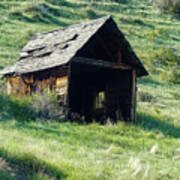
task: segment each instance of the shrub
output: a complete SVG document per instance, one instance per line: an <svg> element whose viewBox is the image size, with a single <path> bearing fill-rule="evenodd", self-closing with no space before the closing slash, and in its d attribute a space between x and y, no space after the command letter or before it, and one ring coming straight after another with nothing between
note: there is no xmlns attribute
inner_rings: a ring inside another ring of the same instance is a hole
<svg viewBox="0 0 180 180"><path fill-rule="evenodd" d="M56 95L50 93L38 94L34 94L33 96L21 97L19 96L17 97L13 95L7 96L4 92L0 92L0 120L15 119L22 122L25 121L36 121L34 120L43 121L62 121L66 120L67 115L68 111L68 108L60 102L60 99L57 99Z"/></svg>
<svg viewBox="0 0 180 180"><path fill-rule="evenodd" d="M145 38L149 40L155 40L160 37L165 36L167 36L169 34L168 29L164 28L159 28L152 30L145 34Z"/></svg>
<svg viewBox="0 0 180 180"><path fill-rule="evenodd" d="M169 13L180 14L180 0L154 0L153 3L153 5L159 9L159 10L169 12Z"/></svg>
<svg viewBox="0 0 180 180"><path fill-rule="evenodd" d="M173 49L165 47L163 47L156 49L157 50L152 49L148 51L147 52L148 55L147 62L146 62L150 68L153 73L158 75L160 80L163 80L175 83L180 83L180 56L175 53Z"/></svg>
<svg viewBox="0 0 180 180"><path fill-rule="evenodd" d="M180 93L173 92L171 93L176 100L180 100Z"/></svg>
<svg viewBox="0 0 180 180"><path fill-rule="evenodd" d="M150 93L142 91L139 91L138 94L138 101L145 102L151 102L154 98Z"/></svg>
<svg viewBox="0 0 180 180"><path fill-rule="evenodd" d="M170 73L169 80L174 83L178 83L179 85L180 81L180 67L177 66L179 65L175 65L171 70Z"/></svg>
<svg viewBox="0 0 180 180"><path fill-rule="evenodd" d="M39 120L39 119L48 121L55 120L65 120L66 116L68 111L67 112L67 107L65 107L61 102L61 107L59 101L56 95L52 93L45 93L43 94L37 94L33 95L32 106L32 108L35 113L35 117Z"/></svg>
<svg viewBox="0 0 180 180"><path fill-rule="evenodd" d="M176 55L171 48L161 47L163 48L159 48L158 51L155 52L155 60L156 64L157 62L163 65L168 66L172 66L178 64L176 65L180 65L180 56Z"/></svg>
<svg viewBox="0 0 180 180"><path fill-rule="evenodd" d="M180 83L180 56L175 54L172 49L168 48L161 48L155 53L154 54L154 62L157 67L162 67L165 69L160 71L159 70L159 75L160 79L165 80L167 80L174 83Z"/></svg>
<svg viewBox="0 0 180 180"><path fill-rule="evenodd" d="M0 95L0 120L4 120L15 119L22 122L23 121L30 121L35 119L33 110L32 109L30 106L30 102L31 102L30 98L24 98L12 96L8 96L2 93Z"/></svg>
<svg viewBox="0 0 180 180"><path fill-rule="evenodd" d="M98 16L95 11L94 11L92 7L88 7L85 11L86 16L91 19L94 19L98 17Z"/></svg>

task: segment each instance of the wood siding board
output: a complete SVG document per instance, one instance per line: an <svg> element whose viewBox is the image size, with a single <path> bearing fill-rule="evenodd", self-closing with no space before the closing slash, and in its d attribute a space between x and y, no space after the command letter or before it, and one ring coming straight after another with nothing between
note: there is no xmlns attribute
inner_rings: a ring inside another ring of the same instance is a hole
<svg viewBox="0 0 180 180"><path fill-rule="evenodd" d="M66 76L62 77L60 77L56 79L56 83L55 88L57 95L64 96L66 96L67 92L68 81L68 77Z"/></svg>
<svg viewBox="0 0 180 180"><path fill-rule="evenodd" d="M69 108L70 106L70 100L71 86L72 76L71 78L72 74L72 63L71 61L68 65L67 73L68 79L67 87L67 91L65 99L65 103Z"/></svg>
<svg viewBox="0 0 180 180"><path fill-rule="evenodd" d="M136 114L137 100L137 85L135 88L135 99L134 112L134 124L136 121ZM137 84L137 77L136 79L136 86Z"/></svg>
<svg viewBox="0 0 180 180"><path fill-rule="evenodd" d="M118 52L118 63L122 63L122 56L121 49L119 49Z"/></svg>
<svg viewBox="0 0 180 180"><path fill-rule="evenodd" d="M135 112L136 98L136 70L133 70L132 73L132 90L131 105L131 122L134 122L135 120Z"/></svg>
<svg viewBox="0 0 180 180"><path fill-rule="evenodd" d="M42 93L45 92L45 91L48 87L50 92L51 91L55 88L57 78L58 78L66 74L66 69L56 68L57 69L47 71L32 73L22 75L18 76L9 76L7 79L6 87L7 91L8 94L21 95L30 95L33 93L37 92L37 91Z"/></svg>
<svg viewBox="0 0 180 180"><path fill-rule="evenodd" d="M86 64L86 65L98 67L103 68L117 69L128 70L132 69L133 68L129 65L123 63L119 63L109 62L104 60L98 59L89 58L81 57L74 57L72 61L77 63Z"/></svg>
<svg viewBox="0 0 180 180"><path fill-rule="evenodd" d="M108 55L112 62L115 62L115 57L114 59L113 55L107 46L107 45L104 40L100 35L96 34L96 36L95 36L98 42L100 42L101 45L105 51Z"/></svg>

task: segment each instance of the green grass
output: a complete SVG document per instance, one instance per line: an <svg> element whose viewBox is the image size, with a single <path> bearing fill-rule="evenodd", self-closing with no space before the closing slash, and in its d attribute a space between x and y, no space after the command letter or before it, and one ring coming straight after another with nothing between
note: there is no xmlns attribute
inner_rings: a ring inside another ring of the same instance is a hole
<svg viewBox="0 0 180 180"><path fill-rule="evenodd" d="M46 124L48 123L39 124L31 122L23 124L23 123L15 121L9 121L0 125L2 126L1 138L6 139L1 145L0 152L1 156L11 161L18 163L22 162L31 169L31 173L35 173L39 172L48 173L49 176L59 179L128 179L139 179L145 176L147 169L149 169L146 179L160 179L167 176L171 179L178 179L180 163L178 159L176 159L180 154L179 150L180 142L175 136L166 135L160 130L155 132L143 130L141 127L128 125L121 123L115 126L101 126L96 124L88 125L81 125L66 123L62 124L56 123ZM158 152L154 154L150 152L152 147L158 143ZM140 168L140 172L136 175L133 174ZM136 163L136 159L141 162Z"/></svg>
<svg viewBox="0 0 180 180"><path fill-rule="evenodd" d="M108 124L104 126L93 123L89 125L73 123L43 122L37 122L32 115L32 111L27 107L27 101L10 97L4 95L0 95L0 155L3 159L2 163L0 159L0 179L4 180L19 179L39 180L43 179L65 179L69 180L82 179L102 180L107 179L123 180L144 179L171 179L178 180L180 176L180 107L180 85L168 83L161 81L160 73L152 62L154 61L152 54L162 47L171 47L178 50L180 41L179 35L180 31L179 27L180 23L178 19L167 14L158 14L149 2L144 0L135 1L128 3L117 3L108 1L102 1L74 0L61 1L55 0L39 0L39 5L32 1L15 0L7 1L4 0L0 2L0 69L10 64L17 60L19 52L24 45L30 40L35 33L43 32L96 18L104 15L111 14L141 60L150 73L150 77L138 80L138 91L137 122L133 125L127 124L120 122L116 125ZM161 70L168 72L166 68L162 67ZM149 99L145 98L149 95Z"/></svg>
<svg viewBox="0 0 180 180"><path fill-rule="evenodd" d="M90 179L149 179L173 179L178 180L180 175L179 171L180 165L180 123L179 119L180 115L179 109L180 103L179 85L162 84L151 79L146 79L139 81L138 92L150 93L153 98L149 101L138 101L137 121L134 125L121 122L115 125L109 124L104 126L94 123L88 125L84 124L71 123L67 122L62 123L54 122L33 121L30 115L27 116L26 102L22 102L22 100L11 98L1 96L0 106L2 107L0 112L1 116L0 121L0 156L7 160L11 164L16 164L20 168L25 167L29 179ZM153 148L157 149L153 152L151 152ZM19 169L18 173L22 173Z"/></svg>

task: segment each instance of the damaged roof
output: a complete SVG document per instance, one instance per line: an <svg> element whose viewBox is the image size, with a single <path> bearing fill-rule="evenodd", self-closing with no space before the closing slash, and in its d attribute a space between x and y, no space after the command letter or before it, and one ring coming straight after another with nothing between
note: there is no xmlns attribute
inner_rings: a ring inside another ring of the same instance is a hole
<svg viewBox="0 0 180 180"><path fill-rule="evenodd" d="M96 32L109 20L113 21L111 16L106 16L101 18L84 23L68 26L70 27L63 28L45 33L35 35L33 39L23 48L20 54L20 57L18 61L12 65L6 67L0 71L0 74L4 75L11 74L23 74L40 71L51 68L67 64L76 55L77 51L81 49ZM144 68L139 60L131 49L129 52L135 61L138 66L143 69L143 73L140 75L147 75L147 71ZM130 47L127 41L126 42L128 47Z"/></svg>

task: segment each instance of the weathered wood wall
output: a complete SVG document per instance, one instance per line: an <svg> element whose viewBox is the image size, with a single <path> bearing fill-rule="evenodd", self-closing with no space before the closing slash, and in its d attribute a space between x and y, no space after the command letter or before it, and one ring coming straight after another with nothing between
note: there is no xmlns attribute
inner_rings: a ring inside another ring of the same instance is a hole
<svg viewBox="0 0 180 180"><path fill-rule="evenodd" d="M56 92L58 96L66 96L67 92L68 77L67 76L67 67L62 67L64 68L57 68L50 70L28 74L21 75L17 76L7 76L7 94L20 95L18 96L30 95L37 92L40 93L42 93L46 91L54 91Z"/></svg>
<svg viewBox="0 0 180 180"><path fill-rule="evenodd" d="M31 93L31 91L30 86L29 86L25 83L24 82L21 78L20 76L14 76L16 77L10 76L8 76L7 79L7 94L20 95L30 95ZM31 81L30 78L26 78L25 81L29 81L27 82Z"/></svg>
<svg viewBox="0 0 180 180"><path fill-rule="evenodd" d="M97 67L85 64L77 63L73 62L70 67L72 68L66 67L56 68L49 70L27 74L19 76L7 76L7 94L21 95L19 96L30 95L36 92L42 93L46 91L55 91L58 96L63 97L63 102L66 103L68 99L68 105L72 112L76 112L86 116L90 118L95 116L98 117L103 114L115 120L134 121L135 119L136 93L136 71L129 68L125 68L119 69ZM96 104L97 96L99 92L104 92L105 96L105 101L103 109L97 109Z"/></svg>
<svg viewBox="0 0 180 180"><path fill-rule="evenodd" d="M131 121L134 122L135 122L136 114L136 92L137 94L136 90L137 92L136 83L137 83L136 80L137 77L136 72L134 69L132 72L132 89L131 104Z"/></svg>

